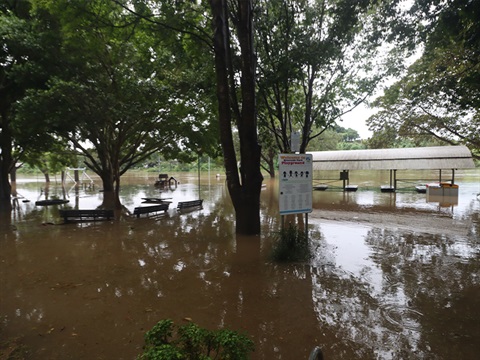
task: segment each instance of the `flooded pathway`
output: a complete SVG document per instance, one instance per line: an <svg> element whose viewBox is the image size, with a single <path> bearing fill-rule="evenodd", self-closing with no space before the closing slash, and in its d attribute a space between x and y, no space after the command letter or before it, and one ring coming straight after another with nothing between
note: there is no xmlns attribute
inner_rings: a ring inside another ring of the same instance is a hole
<svg viewBox="0 0 480 360"><path fill-rule="evenodd" d="M33 203L44 196L41 182L19 182L17 190L23 198L9 220L2 219L0 227L0 337L4 343L0 357L23 346L28 359L134 359L142 350L144 333L161 319L169 318L180 324L190 320L210 329L223 327L246 332L256 344L252 359L306 360L314 346L320 345L328 359L477 359L480 334L480 202L475 196L480 190L480 172L476 170L463 178L459 175L460 195L456 206L427 203L424 194L409 192L386 194L374 189L348 194L332 190L314 193L314 212L308 217L314 257L309 263L277 264L269 260L273 234L279 227L276 183L268 183L262 194L262 237L235 237L233 212L223 179L203 179L199 190L195 177L181 177L178 187L160 194L149 178L128 178L123 181L122 201L128 210L140 205L142 197L172 197L167 215L139 219L130 217L115 221L62 224L57 211L65 205L38 207ZM70 207L93 208L102 201L98 189L66 189ZM204 208L180 214L175 209L177 202L199 198L204 198ZM49 195L63 196L61 188L52 187Z"/></svg>

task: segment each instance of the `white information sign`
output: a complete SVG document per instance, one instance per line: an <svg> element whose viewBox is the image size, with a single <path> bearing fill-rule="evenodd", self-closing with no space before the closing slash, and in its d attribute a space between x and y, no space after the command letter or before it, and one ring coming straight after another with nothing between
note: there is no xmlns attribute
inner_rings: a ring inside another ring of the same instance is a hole
<svg viewBox="0 0 480 360"><path fill-rule="evenodd" d="M281 215L300 213L307 213L312 212L312 182L313 170L312 161L313 159L311 154L279 154L279 206Z"/></svg>

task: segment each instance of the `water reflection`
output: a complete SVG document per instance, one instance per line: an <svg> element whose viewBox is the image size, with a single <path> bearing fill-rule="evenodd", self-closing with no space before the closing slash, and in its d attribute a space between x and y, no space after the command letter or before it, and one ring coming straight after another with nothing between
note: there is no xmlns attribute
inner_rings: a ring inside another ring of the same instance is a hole
<svg viewBox="0 0 480 360"><path fill-rule="evenodd" d="M327 359L414 359L475 358L480 335L479 294L479 224L480 202L468 194L476 188L474 183L462 186L458 205L453 209L439 209L415 193L382 194L372 191L345 194L338 192L315 193L315 211L309 216L310 236L316 254L310 263L274 264L268 258L272 234L279 226L276 184L268 184L262 195L262 237L235 237L234 232L234 214L222 181L202 184L200 195L205 200L203 209L184 214L176 213L175 202L199 198L195 179L191 182L182 179L177 190L161 193L148 183L132 182L122 187L122 201L130 211L140 203L142 197L172 197L172 206L166 216L147 218L126 218L121 221L59 225L58 206L37 208L30 203L21 203L9 225L1 230L0 272L1 276L0 316L2 338L18 338L30 348L34 359L134 358L141 350L144 332L161 318L171 318L180 323L189 318L208 328L225 327L248 331L257 345L252 359L306 359L313 346L321 345ZM77 201L81 208L89 208L101 203L101 194L80 188ZM18 191L32 199L38 196L39 186L24 185Z"/></svg>

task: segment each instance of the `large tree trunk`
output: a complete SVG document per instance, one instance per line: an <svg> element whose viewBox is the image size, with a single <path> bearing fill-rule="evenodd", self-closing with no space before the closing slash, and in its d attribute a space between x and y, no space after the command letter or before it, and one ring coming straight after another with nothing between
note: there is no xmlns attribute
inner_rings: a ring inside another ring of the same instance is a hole
<svg viewBox="0 0 480 360"><path fill-rule="evenodd" d="M119 179L115 181L115 177L111 171L105 171L98 175L102 178L103 190L103 200L100 206L101 208L112 209L121 209L122 207L119 195Z"/></svg>
<svg viewBox="0 0 480 360"><path fill-rule="evenodd" d="M11 200L11 186L9 180L9 174L13 164L12 151L12 139L7 119L6 114L2 113L0 119L1 123L0 144L0 212L5 211L10 211L12 207Z"/></svg>
<svg viewBox="0 0 480 360"><path fill-rule="evenodd" d="M8 176L9 175L8 171L8 167L4 166L4 161L0 159L0 211L7 211L11 210L11 187Z"/></svg>
<svg viewBox="0 0 480 360"><path fill-rule="evenodd" d="M232 106L236 109L241 108L236 104L232 104L232 99L236 89L232 89L234 82L231 55L227 0L211 0L212 13L215 30L214 39L215 61L217 80L217 94L219 105L220 136L224 157L228 189L236 214L236 230L238 234L252 235L260 233L260 194L263 177L260 171L260 148L257 137L257 126L255 102L255 62L252 25L252 5L250 0L241 0L237 2L238 32L241 51L241 91L242 101L241 112L236 113L240 142L240 159L241 167L239 172L232 134Z"/></svg>

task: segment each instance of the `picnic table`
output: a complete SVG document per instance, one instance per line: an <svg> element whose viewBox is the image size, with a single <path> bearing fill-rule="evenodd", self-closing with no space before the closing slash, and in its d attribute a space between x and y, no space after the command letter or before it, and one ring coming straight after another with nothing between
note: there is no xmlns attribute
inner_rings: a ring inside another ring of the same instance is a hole
<svg viewBox="0 0 480 360"><path fill-rule="evenodd" d="M163 198L145 197L147 198L142 198L142 203L160 203L158 204L166 203L170 203L172 202L168 200L173 198L169 197L171 198Z"/></svg>

